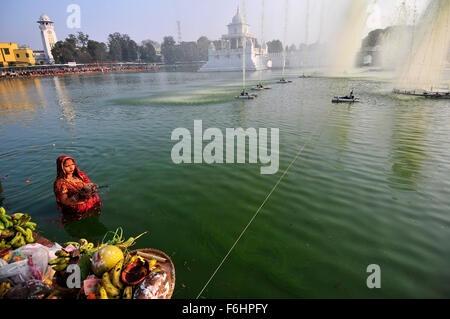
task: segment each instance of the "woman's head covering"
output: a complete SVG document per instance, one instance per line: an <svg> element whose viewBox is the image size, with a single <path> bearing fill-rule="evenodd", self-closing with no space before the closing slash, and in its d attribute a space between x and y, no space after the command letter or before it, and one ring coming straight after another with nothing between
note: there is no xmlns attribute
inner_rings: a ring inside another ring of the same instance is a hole
<svg viewBox="0 0 450 319"><path fill-rule="evenodd" d="M68 160L72 160L75 164L75 169L73 173L73 175L78 177L84 181L85 182L90 183L86 174L79 170L74 159L71 157L64 155L57 158L56 163L57 171L57 175L56 179L65 178L65 175L63 167L65 162Z"/></svg>

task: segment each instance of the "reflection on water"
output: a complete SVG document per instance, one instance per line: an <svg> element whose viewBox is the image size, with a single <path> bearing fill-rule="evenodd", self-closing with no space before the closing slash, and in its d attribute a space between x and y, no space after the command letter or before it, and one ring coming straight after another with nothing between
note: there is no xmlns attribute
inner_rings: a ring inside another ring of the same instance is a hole
<svg viewBox="0 0 450 319"><path fill-rule="evenodd" d="M100 220L100 216L96 215L94 216L90 216L85 218L78 221L74 221L63 227L67 233L67 234L73 238L79 238L77 239L83 238L88 239L89 242L96 242L98 238L104 235L108 230L104 224Z"/></svg>
<svg viewBox="0 0 450 319"><path fill-rule="evenodd" d="M44 107L47 103L45 96L42 89L41 83L39 78L34 78L32 79L23 79L1 80L0 83L0 118L7 118L11 123L34 120L39 107Z"/></svg>
<svg viewBox="0 0 450 319"><path fill-rule="evenodd" d="M388 186L397 189L407 191L417 191L418 183L422 174L421 170L423 163L428 157L425 150L426 144L427 114L426 109L421 107L409 106L399 106L395 111L393 118L394 124L392 138L392 149L391 153L392 171L392 177L387 179L393 183Z"/></svg>
<svg viewBox="0 0 450 319"><path fill-rule="evenodd" d="M75 117L76 116L74 108L73 109L71 100L67 94L65 87L65 85L59 77L53 77L53 79L58 100L58 103L61 109L61 113L63 117L67 122L67 123L72 126L76 123L74 123Z"/></svg>

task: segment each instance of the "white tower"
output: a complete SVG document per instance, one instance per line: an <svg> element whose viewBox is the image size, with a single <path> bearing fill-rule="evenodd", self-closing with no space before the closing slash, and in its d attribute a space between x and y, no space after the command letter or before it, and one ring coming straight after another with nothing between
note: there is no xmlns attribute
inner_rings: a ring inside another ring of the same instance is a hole
<svg viewBox="0 0 450 319"><path fill-rule="evenodd" d="M46 14L42 14L37 22L41 31L41 35L46 59L48 63L52 64L54 63L54 59L52 55L51 50L54 46L57 41L56 32L55 34L53 23L50 19Z"/></svg>

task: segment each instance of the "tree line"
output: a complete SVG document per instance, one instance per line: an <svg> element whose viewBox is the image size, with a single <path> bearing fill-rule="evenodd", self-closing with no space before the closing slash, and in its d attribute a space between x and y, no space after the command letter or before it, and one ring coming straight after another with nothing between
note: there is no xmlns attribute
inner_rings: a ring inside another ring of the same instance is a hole
<svg viewBox="0 0 450 319"><path fill-rule="evenodd" d="M121 62L144 62L148 63L163 62L170 64L178 62L185 62L208 61L208 50L211 42L207 37L202 36L196 41L176 43L172 36L166 36L161 44L151 40L145 40L138 44L127 34L122 34L117 32L108 35L107 43L99 42L89 39L88 35L82 32L78 32L77 35L71 34L63 41L56 42L52 50L52 54L57 64L65 64L69 62L86 63ZM282 52L284 48L280 40L274 40L267 43L268 47L269 53ZM157 55L157 48L161 47L161 55Z"/></svg>
<svg viewBox="0 0 450 319"><path fill-rule="evenodd" d="M52 50L52 54L57 64L64 64L69 62L86 63L121 62L160 62L161 57L156 54L156 47L160 46L157 42L150 40L145 40L139 45L126 34L115 33L109 34L107 43L100 42L89 39L88 35L79 31L77 35L71 34L63 41L56 42Z"/></svg>

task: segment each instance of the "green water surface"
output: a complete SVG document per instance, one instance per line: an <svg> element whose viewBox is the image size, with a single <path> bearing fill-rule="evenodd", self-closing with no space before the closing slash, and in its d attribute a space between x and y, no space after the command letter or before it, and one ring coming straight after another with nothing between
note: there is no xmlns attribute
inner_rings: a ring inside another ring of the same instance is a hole
<svg viewBox="0 0 450 319"><path fill-rule="evenodd" d="M96 74L0 81L0 177L3 189L0 200L9 212L25 212L32 215L44 236L58 243L83 237L98 241L107 230L122 226L127 236L150 232L134 246L160 249L170 255L176 267L176 286L173 298L195 298L298 152L303 150L202 294L201 298L450 298L450 142L450 105L448 101L427 100L392 95L390 83L368 79L297 78L289 85L275 85L276 73L264 75L273 90L258 93L259 98L249 101L234 100L233 96L239 93L241 75L237 73L138 73L134 74ZM194 120L202 120L205 128L280 128L280 169L276 175L260 175L261 164L174 164L171 159L171 132L180 126L193 131ZM112 185L99 193L104 205L101 215L64 227L57 226L59 217L52 189L56 174L55 159L64 154L74 157L79 167L96 183ZM381 289L367 289L367 268L371 263L381 266ZM347 94L352 87L363 102L352 105L330 103L333 94ZM249 84L256 83L257 74L248 74Z"/></svg>

